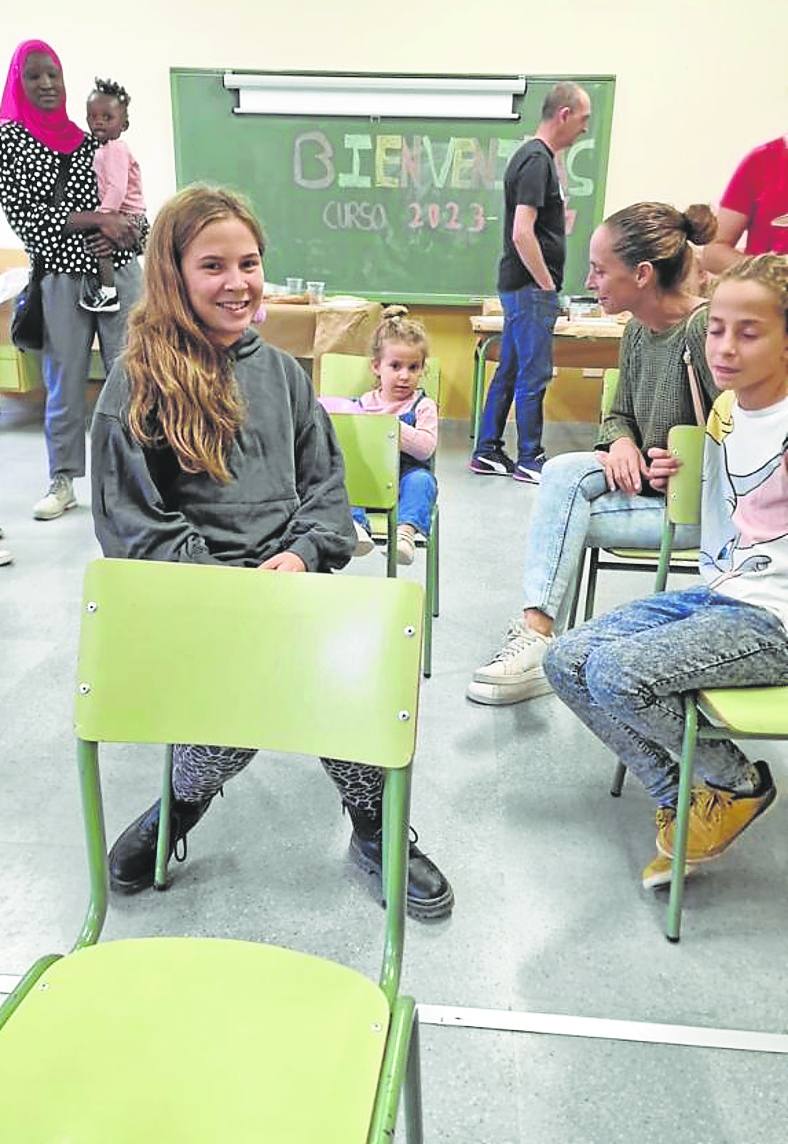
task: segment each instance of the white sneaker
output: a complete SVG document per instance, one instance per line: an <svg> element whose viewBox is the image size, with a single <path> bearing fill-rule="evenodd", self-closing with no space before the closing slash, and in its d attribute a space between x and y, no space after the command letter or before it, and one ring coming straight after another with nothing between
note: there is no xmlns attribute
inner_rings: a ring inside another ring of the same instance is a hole
<svg viewBox="0 0 788 1144"><path fill-rule="evenodd" d="M0 566L10 565L13 561L13 557L11 551L4 548L0 548Z"/></svg>
<svg viewBox="0 0 788 1144"><path fill-rule="evenodd" d="M511 622L503 648L494 656L492 660L475 671L466 693L468 698L477 703L493 705L513 704L537 696L551 693L552 689L542 670L543 657L554 637L543 635L527 627L517 618Z"/></svg>
<svg viewBox="0 0 788 1144"><path fill-rule="evenodd" d="M62 474L56 474L52 480L48 493L34 505L33 512L34 519L41 520L50 520L61 516L69 509L75 507L77 503L73 489L73 483L71 478Z"/></svg>
<svg viewBox="0 0 788 1144"><path fill-rule="evenodd" d="M374 550L375 546L373 539L367 531L358 523L354 520L354 526L356 534L356 546L353 553L353 557L359 557L367 555Z"/></svg>
<svg viewBox="0 0 788 1144"><path fill-rule="evenodd" d="M404 566L408 566L413 564L415 555L415 536L411 527L407 526L399 526L397 532L397 564Z"/></svg>

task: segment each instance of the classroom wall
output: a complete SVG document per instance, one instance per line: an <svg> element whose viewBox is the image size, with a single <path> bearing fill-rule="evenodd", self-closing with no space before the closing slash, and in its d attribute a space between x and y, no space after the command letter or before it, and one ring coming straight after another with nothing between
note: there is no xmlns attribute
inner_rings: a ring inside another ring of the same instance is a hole
<svg viewBox="0 0 788 1144"><path fill-rule="evenodd" d="M198 0L138 0L133 6L97 5L79 11L62 0L41 0L27 17L18 5L5 5L0 56L1 75L17 42L37 36L51 42L63 61L72 118L82 122L85 97L96 73L120 80L132 95L130 143L141 164L151 215L175 188L168 69L172 66L321 70L563 74L615 74L617 82L606 204L608 212L641 198L664 199L683 207L691 201L715 201L738 159L754 144L788 131L788 91L784 55L788 31L788 8L774 0L751 0L745 5L729 0L556 0L541 4L501 0L490 9L473 0L403 0L373 9L357 0L307 0L281 5L245 0L224 7ZM0 216L0 248L19 244ZM451 393L450 408L458 408L459 396Z"/></svg>

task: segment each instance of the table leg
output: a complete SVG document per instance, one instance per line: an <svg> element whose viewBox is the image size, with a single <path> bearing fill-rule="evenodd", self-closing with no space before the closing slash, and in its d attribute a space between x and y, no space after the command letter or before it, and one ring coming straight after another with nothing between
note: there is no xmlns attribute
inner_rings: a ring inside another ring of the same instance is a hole
<svg viewBox="0 0 788 1144"><path fill-rule="evenodd" d="M471 419L473 447L474 453L478 445L478 440L484 401L486 362L488 350L492 345L500 343L502 337L501 333L493 333L481 339L477 344L475 352L475 362L473 380L473 390L471 398Z"/></svg>

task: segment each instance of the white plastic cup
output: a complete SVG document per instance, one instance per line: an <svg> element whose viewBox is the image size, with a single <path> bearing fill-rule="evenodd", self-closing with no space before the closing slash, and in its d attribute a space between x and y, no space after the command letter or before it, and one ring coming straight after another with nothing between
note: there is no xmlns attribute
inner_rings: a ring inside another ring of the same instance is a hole
<svg viewBox="0 0 788 1144"><path fill-rule="evenodd" d="M323 302L325 297L325 282L321 281L307 281L306 286L308 296L310 303L319 304Z"/></svg>
<svg viewBox="0 0 788 1144"><path fill-rule="evenodd" d="M304 286L304 280L299 277L288 277L286 280L287 294L299 294L303 292Z"/></svg>

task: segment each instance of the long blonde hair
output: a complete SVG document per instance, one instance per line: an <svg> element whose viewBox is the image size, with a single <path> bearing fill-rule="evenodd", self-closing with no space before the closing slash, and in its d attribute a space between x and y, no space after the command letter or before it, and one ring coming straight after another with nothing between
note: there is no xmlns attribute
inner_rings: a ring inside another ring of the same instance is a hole
<svg viewBox="0 0 788 1144"><path fill-rule="evenodd" d="M169 444L185 473L206 473L222 484L231 480L226 461L244 413L243 403L232 370L232 362L226 351L213 345L196 318L188 296L182 272L183 253L205 227L215 222L235 217L250 229L262 258L265 242L259 223L244 200L227 189L194 184L178 193L163 206L153 224L146 251L143 297L130 316L127 349L124 360L131 388L127 417L131 435L146 448Z"/></svg>

